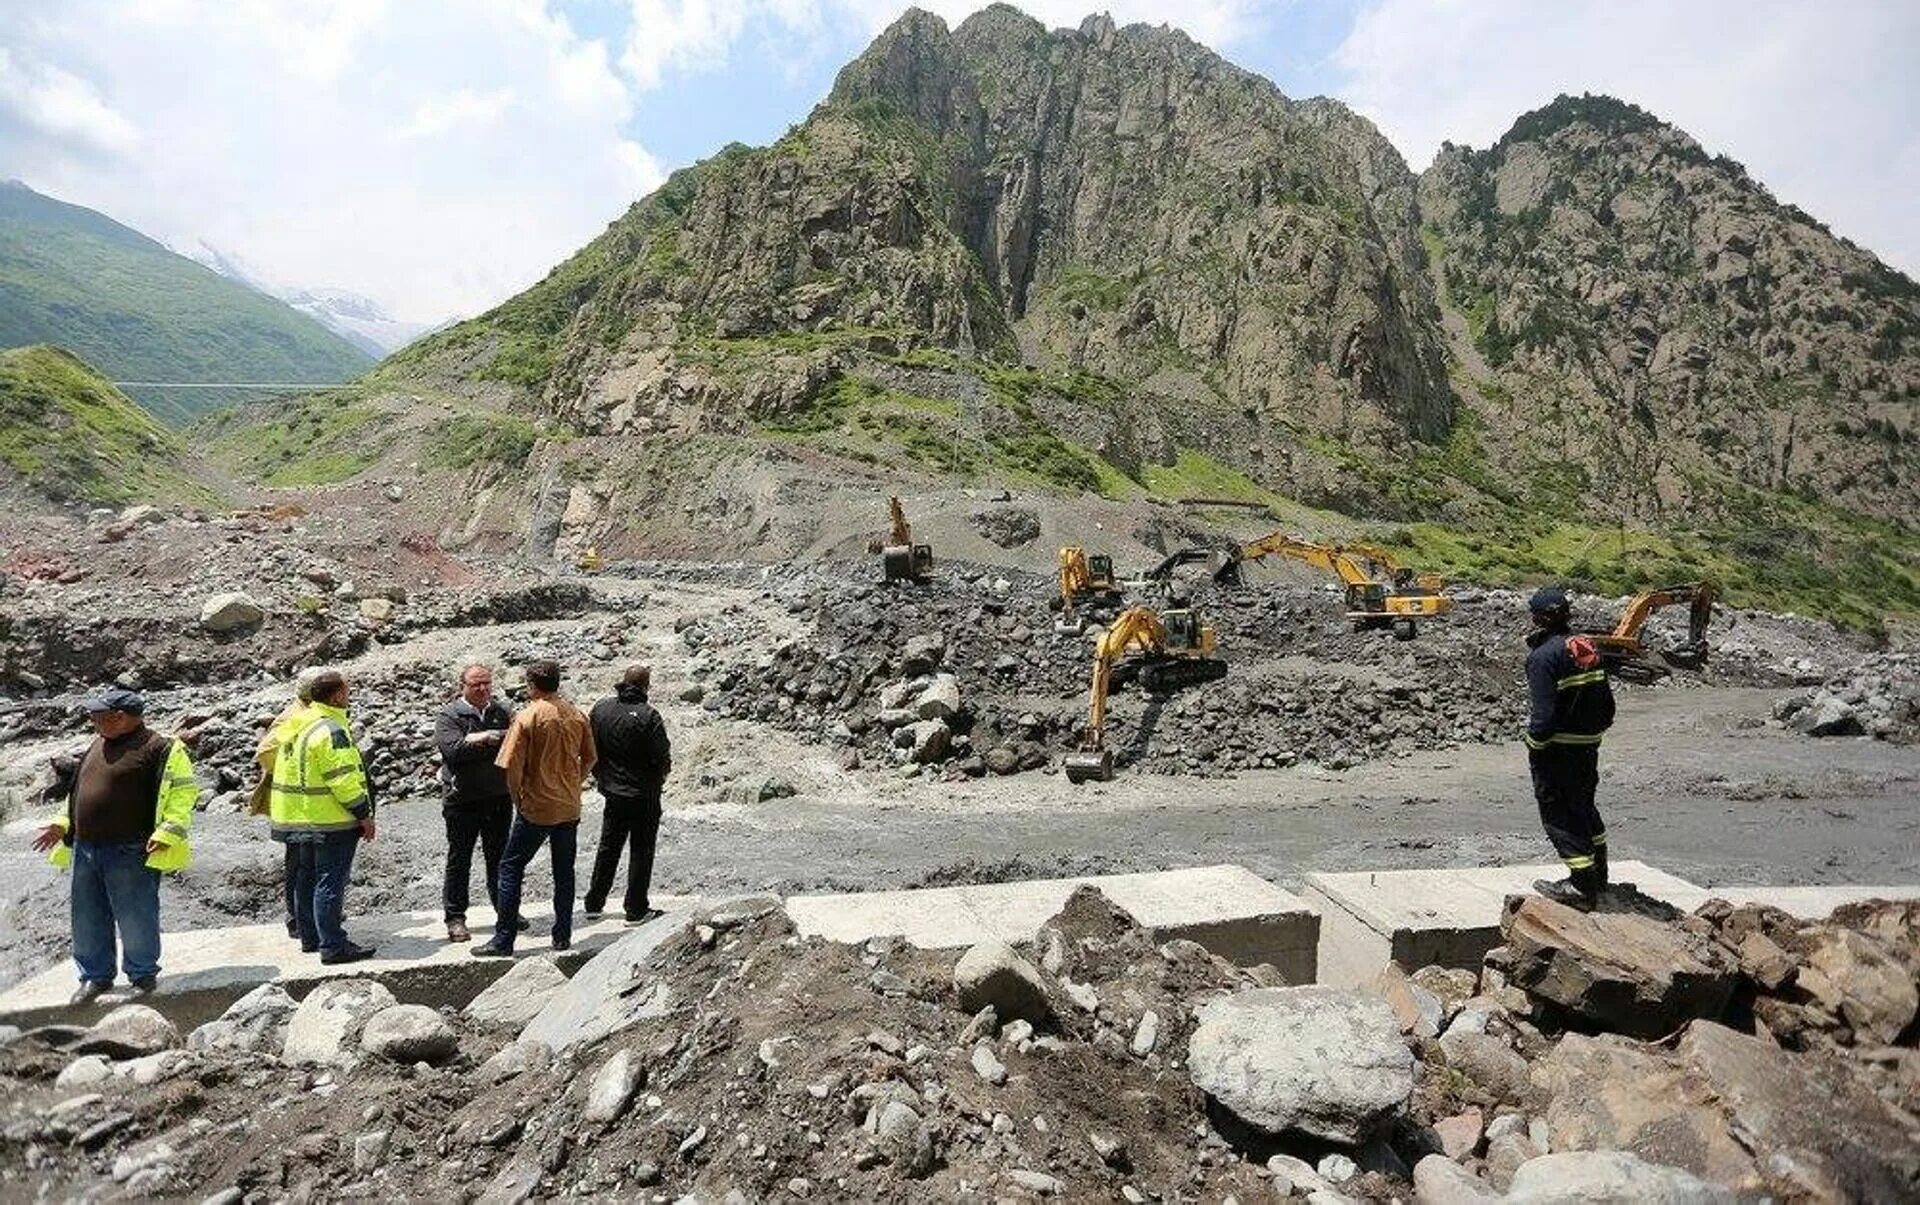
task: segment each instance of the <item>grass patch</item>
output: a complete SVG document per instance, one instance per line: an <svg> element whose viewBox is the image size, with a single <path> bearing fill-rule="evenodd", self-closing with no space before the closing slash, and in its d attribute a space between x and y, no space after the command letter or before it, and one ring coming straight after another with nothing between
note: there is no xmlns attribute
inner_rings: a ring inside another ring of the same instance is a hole
<svg viewBox="0 0 1920 1205"><path fill-rule="evenodd" d="M538 439L538 430L530 421L515 416L499 414L467 414L456 417L437 433L427 453L429 463L443 468L464 469L483 463L512 467L525 464Z"/></svg>
<svg viewBox="0 0 1920 1205"><path fill-rule="evenodd" d="M356 400L357 394L324 393L257 403L224 413L208 427L211 453L236 472L271 486L307 486L335 484L359 475L378 461L384 448L384 414Z"/></svg>
<svg viewBox="0 0 1920 1205"><path fill-rule="evenodd" d="M218 494L188 477L179 466L185 443L79 358L58 348L43 345L0 351L0 461L50 499L118 505L136 501L176 502L207 506L220 506Z"/></svg>
<svg viewBox="0 0 1920 1205"><path fill-rule="evenodd" d="M1244 473L1223 464L1196 450L1181 448L1172 466L1148 465L1143 470L1143 484L1154 494L1173 499L1203 497L1278 505L1286 502L1280 496L1256 483Z"/></svg>

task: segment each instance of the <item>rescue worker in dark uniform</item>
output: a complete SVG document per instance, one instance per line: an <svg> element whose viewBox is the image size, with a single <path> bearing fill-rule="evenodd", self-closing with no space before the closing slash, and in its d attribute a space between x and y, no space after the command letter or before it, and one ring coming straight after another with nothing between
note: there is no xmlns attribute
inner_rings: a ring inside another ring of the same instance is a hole
<svg viewBox="0 0 1920 1205"><path fill-rule="evenodd" d="M1595 803L1600 744L1615 715L1615 699L1598 651L1586 637L1570 632L1570 598L1564 589L1549 587L1538 590L1529 601L1533 624L1526 667L1531 706L1526 742L1535 797L1546 834L1570 872L1566 879L1534 883L1543 896L1574 906L1590 909L1608 886L1607 833Z"/></svg>

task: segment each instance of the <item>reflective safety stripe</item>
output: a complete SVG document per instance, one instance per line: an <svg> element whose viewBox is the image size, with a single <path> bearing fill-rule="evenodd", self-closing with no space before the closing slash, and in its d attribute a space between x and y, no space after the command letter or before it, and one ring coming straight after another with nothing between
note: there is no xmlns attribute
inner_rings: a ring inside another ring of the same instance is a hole
<svg viewBox="0 0 1920 1205"><path fill-rule="evenodd" d="M182 776L168 775L164 781L164 787L172 788L197 787L197 781L191 776Z"/></svg>
<svg viewBox="0 0 1920 1205"><path fill-rule="evenodd" d="M276 792L284 794L308 797L330 798L334 795L332 789L324 786L310 786L288 783L275 783L271 789Z"/></svg>
<svg viewBox="0 0 1920 1205"><path fill-rule="evenodd" d="M158 825L158 831L185 839L189 832L184 825L168 822Z"/></svg>
<svg viewBox="0 0 1920 1205"><path fill-rule="evenodd" d="M1592 684L1605 681L1606 675L1604 669L1595 669L1559 679L1557 684L1558 688L1562 690L1578 686Z"/></svg>
<svg viewBox="0 0 1920 1205"><path fill-rule="evenodd" d="M1549 743L1564 745L1599 745L1603 739L1601 734L1557 733L1549 738Z"/></svg>
<svg viewBox="0 0 1920 1205"><path fill-rule="evenodd" d="M1592 843L1597 847L1604 847L1607 843L1607 834L1603 831L1597 835L1592 839Z"/></svg>
<svg viewBox="0 0 1920 1205"><path fill-rule="evenodd" d="M347 800L341 802L342 807L350 810L366 801L366 794L360 793Z"/></svg>
<svg viewBox="0 0 1920 1205"><path fill-rule="evenodd" d="M354 772L358 767L351 764L342 764L327 771L323 776L328 782Z"/></svg>
<svg viewBox="0 0 1920 1205"><path fill-rule="evenodd" d="M274 831L281 832L323 831L344 831L358 828L360 820L350 817L343 821L321 822L298 822L290 821L273 823L272 827Z"/></svg>
<svg viewBox="0 0 1920 1205"><path fill-rule="evenodd" d="M1563 859L1566 865L1573 870L1591 869L1595 864L1595 859L1591 856L1576 856Z"/></svg>
<svg viewBox="0 0 1920 1205"><path fill-rule="evenodd" d="M1544 750L1547 746L1547 742L1538 740L1529 733L1525 738L1525 742L1528 748L1532 750Z"/></svg>

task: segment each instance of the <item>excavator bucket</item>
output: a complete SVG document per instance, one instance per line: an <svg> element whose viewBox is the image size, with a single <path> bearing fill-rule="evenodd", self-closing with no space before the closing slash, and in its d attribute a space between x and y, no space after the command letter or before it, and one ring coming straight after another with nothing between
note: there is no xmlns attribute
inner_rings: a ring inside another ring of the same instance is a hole
<svg viewBox="0 0 1920 1205"><path fill-rule="evenodd" d="M1070 783L1078 784L1090 781L1110 782L1114 779L1113 756L1111 750L1104 749L1096 751L1083 751L1069 755L1064 762L1066 777Z"/></svg>

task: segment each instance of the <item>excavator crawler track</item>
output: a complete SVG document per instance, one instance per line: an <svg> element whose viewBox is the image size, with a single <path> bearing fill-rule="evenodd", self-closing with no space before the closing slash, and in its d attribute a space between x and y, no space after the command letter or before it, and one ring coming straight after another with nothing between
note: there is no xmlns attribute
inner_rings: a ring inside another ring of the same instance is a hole
<svg viewBox="0 0 1920 1205"><path fill-rule="evenodd" d="M1222 679L1227 675L1227 662L1215 658L1185 657L1149 661L1140 666L1138 676L1140 686L1144 691L1163 694L1175 692L1188 687Z"/></svg>

